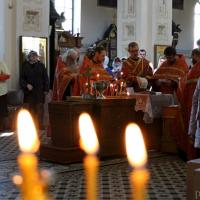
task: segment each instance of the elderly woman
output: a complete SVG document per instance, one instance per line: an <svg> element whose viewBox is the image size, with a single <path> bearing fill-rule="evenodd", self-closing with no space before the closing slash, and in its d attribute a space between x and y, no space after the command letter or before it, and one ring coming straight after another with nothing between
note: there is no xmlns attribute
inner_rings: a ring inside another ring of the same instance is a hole
<svg viewBox="0 0 200 200"><path fill-rule="evenodd" d="M58 58L55 74L54 82L53 87L53 95L52 100L57 101L64 100L66 96L77 95L79 94L79 90L77 78L78 71L78 67L77 63L78 53L77 51L73 49L69 49L68 51Z"/></svg>

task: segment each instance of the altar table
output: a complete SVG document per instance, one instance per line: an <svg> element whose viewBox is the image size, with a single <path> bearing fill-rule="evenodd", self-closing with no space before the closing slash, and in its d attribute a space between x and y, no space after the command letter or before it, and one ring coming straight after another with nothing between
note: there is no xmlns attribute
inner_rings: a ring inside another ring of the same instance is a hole
<svg viewBox="0 0 200 200"><path fill-rule="evenodd" d="M99 154L103 157L119 155L125 155L124 140L125 142L124 136L125 128L128 123L135 121L135 116L136 116L134 108L135 104L135 99L111 99L87 100L72 98L66 101L58 102L51 102L49 105L49 116L51 127L51 144L42 144L40 150L40 157L51 161L63 163L67 163L81 161L84 155L83 151L79 148L79 138L78 119L79 115L83 112L88 112L91 116L94 122L96 130L100 145L100 150Z"/></svg>
<svg viewBox="0 0 200 200"><path fill-rule="evenodd" d="M61 163L68 163L81 161L84 155L83 151L79 148L79 140L78 117L83 112L88 112L92 117L100 144L100 150L99 155L102 157L107 157L125 155L125 128L128 123L135 122L139 124L142 130L145 140L148 149L159 149L162 135L162 121L161 114L156 114L152 108L153 102L156 101L165 102L160 107L168 105L172 103L169 99L172 98L167 96L158 97L149 95L137 94L129 97L110 97L106 99L85 100L80 98L75 97L70 98L65 101L49 103L49 116L51 127L51 140L49 144L42 144L40 150L40 157L43 159ZM141 103L141 97L149 101L150 105L148 110L143 110ZM146 123L144 120L145 113L149 115L149 112L153 113L150 117L152 123Z"/></svg>

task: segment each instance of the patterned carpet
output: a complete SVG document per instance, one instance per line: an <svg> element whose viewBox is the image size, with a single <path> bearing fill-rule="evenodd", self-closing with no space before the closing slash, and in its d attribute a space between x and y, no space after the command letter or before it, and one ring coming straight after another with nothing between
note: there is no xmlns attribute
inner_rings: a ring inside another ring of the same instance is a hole
<svg viewBox="0 0 200 200"><path fill-rule="evenodd" d="M172 155L151 151L149 154L149 165L148 167L150 171L151 177L148 187L148 199L157 200L163 199L164 200L182 200L186 199L185 183L186 179L186 163L179 159L176 155ZM50 187L50 192L54 199L59 200L74 200L85 199L84 186L84 172L81 163L66 165L66 166L42 161L40 164L40 169L47 169L53 172L53 181ZM131 194L129 182L129 174L131 170L127 162L126 158L115 158L113 159L105 160L101 161L99 177L100 187L100 199L104 200L122 200L131 199ZM16 161L16 158L19 152L15 135L7 137L0 137L0 200L12 200L19 199L19 192L18 188L14 186L11 180L12 176L19 173Z"/></svg>

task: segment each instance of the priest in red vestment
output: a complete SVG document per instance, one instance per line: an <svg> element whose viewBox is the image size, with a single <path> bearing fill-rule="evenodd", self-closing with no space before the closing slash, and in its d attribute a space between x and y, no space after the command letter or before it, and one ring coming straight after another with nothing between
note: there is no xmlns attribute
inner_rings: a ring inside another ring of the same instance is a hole
<svg viewBox="0 0 200 200"><path fill-rule="evenodd" d="M188 71L188 66L183 55L178 55L176 54L176 50L172 47L168 47L164 50L164 54L166 58L166 61L164 61L154 74L152 78L152 83L153 89L154 91L158 91L164 93L169 93L173 94L177 91L180 81L182 82L186 80L186 76Z"/></svg>
<svg viewBox="0 0 200 200"><path fill-rule="evenodd" d="M79 95L78 75L78 66L76 61L78 57L78 53L77 51L73 49L69 49L64 55L59 57L57 63L55 74L54 82L53 87L53 93L52 100L56 101L63 100L64 100L66 96L77 95Z"/></svg>
<svg viewBox="0 0 200 200"><path fill-rule="evenodd" d="M80 68L80 83L81 93L84 94L88 92L88 84L92 84L92 82L100 80L104 80L108 81L112 79L112 76L104 69L103 64L106 54L106 52L104 48L102 47L96 47L94 51L94 55L93 56L89 58L90 57L85 56L82 66Z"/></svg>
<svg viewBox="0 0 200 200"><path fill-rule="evenodd" d="M181 104L183 113L183 117L185 126L186 132L188 132L189 123L192 105L192 100L193 96L196 86L198 79L200 76L200 50L198 49L194 49L192 52L192 60L193 66L189 72L187 76L187 79L185 83L182 87L181 100ZM195 149L193 144L189 143L188 142L187 156L189 160L197 158L196 157L196 149Z"/></svg>
<svg viewBox="0 0 200 200"><path fill-rule="evenodd" d="M140 91L141 87L140 86L140 82L142 81L146 81L147 84L145 85L148 85L149 80L152 76L153 74L152 69L149 64L149 61L144 58L140 58L139 55L139 47L137 43L135 42L130 42L128 46L128 51L130 55L130 57L125 61L124 61L121 72L122 72L122 77L126 82L129 87L134 87L135 92L136 91Z"/></svg>
<svg viewBox="0 0 200 200"><path fill-rule="evenodd" d="M187 73L188 71L188 67L186 62L184 58L184 56L176 54L176 50L172 47L168 47L164 50L164 54L166 58L166 59L157 70L152 78L152 82L153 90L155 91L159 91L163 93L168 94L170 93L174 95L174 98L178 96L179 102L180 100L180 95L177 95L177 93L179 85L183 85L186 80ZM172 125L172 130L171 134L175 140L178 148L185 160L187 155L188 137L184 124L182 112L182 108L178 108L177 111L176 117Z"/></svg>

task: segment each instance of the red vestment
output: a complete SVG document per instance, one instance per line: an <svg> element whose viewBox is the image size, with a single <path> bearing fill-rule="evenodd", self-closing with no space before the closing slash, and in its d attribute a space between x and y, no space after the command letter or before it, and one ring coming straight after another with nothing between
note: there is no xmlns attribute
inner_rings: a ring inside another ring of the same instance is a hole
<svg viewBox="0 0 200 200"><path fill-rule="evenodd" d="M144 58L139 58L136 60L135 60L130 57L123 63L122 69L123 70L121 70L123 74L122 77L128 84L129 80L131 82L133 82L135 88L133 89L137 90L137 89L139 90L136 77L138 77L137 76L146 78L147 80L151 78L153 74L152 68L149 65L149 61L148 61Z"/></svg>
<svg viewBox="0 0 200 200"><path fill-rule="evenodd" d="M72 89L72 95L77 96L75 95L79 95L79 87L77 77L73 76L68 66L62 61L61 57L59 57L57 63L55 74L54 82L53 87L53 91L52 100L57 101L59 101L63 99L63 96L65 91L67 87L71 80L72 82L73 80Z"/></svg>
<svg viewBox="0 0 200 200"><path fill-rule="evenodd" d="M193 96L196 86L198 79L200 76L200 62L199 62L195 64L189 72L187 76L187 79L184 85L182 85L181 90L181 104L183 115L184 122L186 133L187 134L188 132L190 116L191 112L192 104L192 100ZM188 142L187 156L189 160L197 158L196 157L196 150L194 147L194 145Z"/></svg>
<svg viewBox="0 0 200 200"><path fill-rule="evenodd" d="M154 74L152 78L153 89L157 91L159 91L163 93L169 93L173 94L176 90L178 85L179 85L179 81L183 82L185 81L188 70L188 66L183 56L179 55L180 56L177 56L175 61L173 64L169 65L167 61L163 62L161 65ZM156 80L160 80L158 79L162 80L163 79L171 81L171 84L167 83L165 84L164 82L159 85L154 84Z"/></svg>
<svg viewBox="0 0 200 200"><path fill-rule="evenodd" d="M88 80L90 80L90 84L92 84L92 82L100 80L106 80L108 81L112 79L112 76L104 69L103 64L104 63L96 63L95 61L91 60L87 57L85 57L83 61L83 63L81 67L80 68L80 87L82 91L82 93L84 93L88 90L87 89Z"/></svg>

